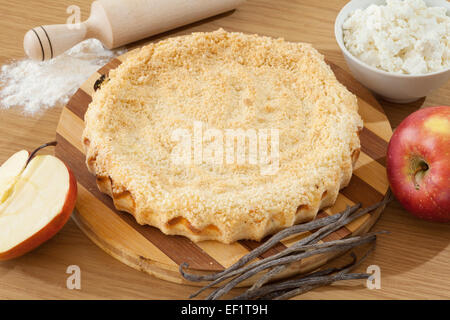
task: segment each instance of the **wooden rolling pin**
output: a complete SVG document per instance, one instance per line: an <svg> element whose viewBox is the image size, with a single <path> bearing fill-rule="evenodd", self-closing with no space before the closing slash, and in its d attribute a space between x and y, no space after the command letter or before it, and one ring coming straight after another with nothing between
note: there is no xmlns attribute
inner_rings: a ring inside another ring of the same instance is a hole
<svg viewBox="0 0 450 320"><path fill-rule="evenodd" d="M28 31L24 38L24 51L32 60L48 60L64 52L83 40L90 38L98 38L107 48L111 49L172 29L234 9L246 0L97 0L92 3L90 17L85 21L76 25L63 24L39 26Z"/></svg>

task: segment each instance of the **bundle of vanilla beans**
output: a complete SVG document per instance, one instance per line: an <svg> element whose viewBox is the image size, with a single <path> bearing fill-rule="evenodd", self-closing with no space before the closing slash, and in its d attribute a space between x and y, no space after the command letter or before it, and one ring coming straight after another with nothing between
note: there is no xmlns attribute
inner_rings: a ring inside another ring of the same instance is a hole
<svg viewBox="0 0 450 320"><path fill-rule="evenodd" d="M337 281L356 279L367 279L372 275L365 273L350 273L353 269L361 263L374 248L377 235L387 233L386 231L374 232L334 241L320 242L325 237L358 218L380 207L384 206L392 200L390 194L380 202L362 209L360 204L348 207L342 212L306 223L292 226L277 233L264 243L247 254L234 264L221 272L205 275L192 274L185 271L188 267L188 263L182 263L179 268L180 272L185 279L196 282L203 281L211 281L189 297L195 297L206 289L214 286L229 279L225 284L217 288L205 298L209 300L218 299L227 293L241 282L261 272L265 272L253 285L242 294L234 298L239 300L260 299L286 299ZM286 270L291 264L307 257L330 252L345 252L363 244L371 245L366 253L358 260L355 254L351 253L353 261L345 266L317 271L308 274L282 281L272 282L279 274ZM317 230L280 252L260 260L254 260L285 238L308 231Z"/></svg>

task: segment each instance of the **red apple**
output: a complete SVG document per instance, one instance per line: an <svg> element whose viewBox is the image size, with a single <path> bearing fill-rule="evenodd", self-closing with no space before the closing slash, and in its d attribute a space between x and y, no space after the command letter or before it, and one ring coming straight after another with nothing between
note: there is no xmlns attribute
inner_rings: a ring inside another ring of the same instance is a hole
<svg viewBox="0 0 450 320"><path fill-rule="evenodd" d="M50 155L37 155L30 160L28 151L22 150L10 157L0 168L0 260L7 260L18 257L32 250L55 235L66 223L74 208L77 194L77 185L74 176L69 168L59 159Z"/></svg>
<svg viewBox="0 0 450 320"><path fill-rule="evenodd" d="M450 106L439 106L418 110L404 119L396 129L389 143L387 155L387 173L392 192L405 209L420 218L438 222L450 222Z"/></svg>

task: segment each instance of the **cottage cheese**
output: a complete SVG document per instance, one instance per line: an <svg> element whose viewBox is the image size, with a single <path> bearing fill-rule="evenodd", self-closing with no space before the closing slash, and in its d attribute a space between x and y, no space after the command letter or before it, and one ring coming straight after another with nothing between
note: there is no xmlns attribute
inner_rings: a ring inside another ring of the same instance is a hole
<svg viewBox="0 0 450 320"><path fill-rule="evenodd" d="M389 72L407 74L423 74L442 70L450 67L450 18L446 15L447 9L443 7L427 7L423 0L387 0L385 5L372 5L363 10L359 9L355 10L343 24L344 44L351 54L366 63L379 69Z"/></svg>

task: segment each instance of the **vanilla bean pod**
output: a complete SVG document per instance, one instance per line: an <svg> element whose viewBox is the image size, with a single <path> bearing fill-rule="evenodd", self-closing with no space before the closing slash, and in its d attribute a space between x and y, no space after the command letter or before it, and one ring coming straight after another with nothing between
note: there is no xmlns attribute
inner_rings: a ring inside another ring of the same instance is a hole
<svg viewBox="0 0 450 320"><path fill-rule="evenodd" d="M286 269L287 269L290 264L287 264L283 265L277 266L273 268L266 273L261 276L248 290L248 292L251 292L256 290L260 288L267 283L277 275L284 271Z"/></svg>
<svg viewBox="0 0 450 320"><path fill-rule="evenodd" d="M274 292L287 291L278 296L281 297L286 298L287 294L295 290L296 295L306 292L304 289L312 289L313 287L320 286L328 285L334 282L339 281L347 280L366 279L370 277L370 274L364 273L347 273L343 274L336 274L325 276L314 277L301 279L295 281L283 282L275 284L268 286L264 286L259 289L249 293L248 295L241 295L244 296L240 299L254 299L259 296L263 296ZM277 299L277 297L272 297L272 299Z"/></svg>
<svg viewBox="0 0 450 320"><path fill-rule="evenodd" d="M324 226L310 235L300 240L293 245L295 247L291 249L292 246L276 254L248 265L233 270L233 266L221 272L219 276L214 280L191 295L189 298L195 297L205 290L227 279L245 272L253 268L256 268L263 264L267 263L273 260L278 259L291 253L299 250L300 245L304 245L313 241L316 242L320 240L324 237L345 225L345 221L348 221L347 217L360 207L358 204L352 207L347 207L339 216L339 220ZM258 248L251 252L255 252ZM180 271L182 266L180 265Z"/></svg>
<svg viewBox="0 0 450 320"><path fill-rule="evenodd" d="M355 253L351 251L350 255L352 258L351 262L341 267L335 267L317 271L304 275L297 277L298 279L303 278L309 277L326 276L335 273L339 272L345 269L354 266L357 261L357 257ZM294 290L281 290L272 292L266 295L261 296L256 299L273 299L293 291ZM314 284L316 285L307 285L303 287L304 293L322 285Z"/></svg>
<svg viewBox="0 0 450 320"><path fill-rule="evenodd" d="M272 292L258 296L254 296L253 300L269 300L281 298L290 293L297 292L294 296L299 295L319 287L333 283L330 281L329 283L309 285L305 285L292 290L290 289L272 291ZM246 292L241 295L232 300L249 300L247 292ZM332 269L338 269L336 268L331 268L323 271L327 271L317 275L318 276L323 276L336 272ZM315 275L313 274L307 276L312 277ZM252 294L255 292L251 292ZM336 270L339 271L340 269Z"/></svg>
<svg viewBox="0 0 450 320"><path fill-rule="evenodd" d="M302 288L302 287L291 290L281 295L272 299L276 300L283 300L306 292L315 288L331 284L338 281L348 280L367 279L371 276L371 274L365 273L350 273L348 274L336 275L325 277L320 277L308 280L299 285L303 285L308 284ZM295 283L290 287L296 288Z"/></svg>
<svg viewBox="0 0 450 320"><path fill-rule="evenodd" d="M323 243L319 245L315 243L344 226L367 213L370 212L392 200L388 195L385 199L376 204L361 210L355 213L354 212L359 209L359 205L348 207L343 212L324 218L313 221L309 223L294 226L283 230L273 236L266 242L240 259L237 263L221 272L215 274L204 276L187 273L182 269L188 265L184 263L180 265L180 272L186 279L194 281L201 281L209 279L216 279L190 296L194 297L204 290L229 278L237 276L238 277L230 281L224 286L214 291L208 298L217 298L224 294L240 282L256 274L250 270L256 268L258 272L271 268L270 272L273 277L284 269L284 265L293 263L295 259L301 259L315 254L319 254L323 251L328 252L333 250L328 248L336 246L335 250L343 251L358 245L358 242L353 245L344 245L356 241L362 241L359 237L355 237L343 240L337 240L339 245L332 241ZM319 225L323 227L310 235L300 240L290 247L277 254L246 265L249 262L278 243L282 239L306 231L317 229ZM254 290L272 279L265 274L266 279L253 288ZM292 253L311 249L311 251L293 255ZM361 244L369 241L370 235L368 234ZM310 285L311 288L318 285ZM280 260L273 262L276 259Z"/></svg>
<svg viewBox="0 0 450 320"><path fill-rule="evenodd" d="M259 279L255 282L253 286L248 289L244 294L234 298L236 300L245 299L245 294L249 294L256 290L260 288L268 282L273 279L274 276L279 273L282 272L287 265L281 265L283 266L278 266L274 268L265 274ZM314 272L304 275L298 278L314 277L329 275L329 274L338 272L342 270L351 266L356 263L356 256L352 251L351 255L353 259L350 263L342 267L338 268L331 268Z"/></svg>
<svg viewBox="0 0 450 320"><path fill-rule="evenodd" d="M343 211L338 220L321 228L307 237L304 238L295 243L290 247L276 254L261 260L231 271L231 267L221 272L221 275L214 280L191 295L189 298L193 298L205 290L227 279L244 273L253 268L258 268L258 270L264 270L267 268L260 269L260 266L276 259L279 259L294 252L298 252L306 243L313 243L318 241L349 223L350 222L384 204L384 202L382 201L374 205L361 210L362 212L353 213L359 208L359 204L352 207L348 207ZM337 242L329 242L329 246L334 244ZM281 267L276 269L278 270L282 269Z"/></svg>
<svg viewBox="0 0 450 320"><path fill-rule="evenodd" d="M261 276L261 278L257 280L249 290L250 291L257 289L271 280L278 274L282 272L290 266L287 264L281 265L276 267L269 271L265 274ZM375 235L382 234L386 234L390 232L386 231L379 231L377 232L372 232L359 236L357 236L340 240L326 242L320 245L322 247L333 246L337 244L349 244L360 240L367 237L371 237ZM306 250L311 248L315 248L320 247L316 245L304 245L302 246L297 246L295 252Z"/></svg>
<svg viewBox="0 0 450 320"><path fill-rule="evenodd" d="M289 263L296 261L315 255L328 252L337 251L346 251L356 246L373 241L377 238L374 234L370 237L364 238L358 241L351 244L345 244L343 245L339 244L332 246L320 247L324 244L316 244L317 249L313 249L299 254L295 254L284 257L274 260L268 262L251 269L230 281L223 286L218 288L211 293L206 299L217 299L227 293L238 284L243 281L268 268Z"/></svg>
<svg viewBox="0 0 450 320"><path fill-rule="evenodd" d="M289 267L290 264L286 264L275 267L266 273L261 276L248 290L250 292L260 288L263 285L269 282L275 278L277 274L282 272ZM366 237L370 237L377 234L388 233L384 231L369 233L362 236L357 236L341 240L326 242L321 245L321 247L333 246L338 243L340 244L351 243L359 240ZM296 252L300 250L306 250L312 248L319 247L316 245L305 245L301 246L297 246ZM339 271L335 268L333 268L334 272Z"/></svg>
<svg viewBox="0 0 450 320"><path fill-rule="evenodd" d="M342 215L337 221L325 226L308 236L296 242L289 247L282 251L267 258L268 260L272 260L277 259L295 252L301 251L305 249L308 244L312 244L316 243L327 236L332 233L359 217L359 215L355 214L351 214L356 211L351 209L356 207L350 207L351 210L345 211ZM328 245L334 244L336 242L332 242Z"/></svg>
<svg viewBox="0 0 450 320"><path fill-rule="evenodd" d="M326 285L333 284L333 280L322 284L306 285L305 286L296 288L292 290L276 291L278 293L273 292L269 295L266 295L266 297L271 299L280 300L288 299L295 296L302 294L319 287ZM347 267L345 267L338 273L343 273L348 272L352 270L361 264L374 249L375 247L375 241L373 244L359 260L352 263ZM354 259L356 257L354 253L351 253ZM371 276L368 274L369 278Z"/></svg>
<svg viewBox="0 0 450 320"><path fill-rule="evenodd" d="M266 263L250 269L228 282L224 285L216 289L209 295L204 300L212 300L217 299L227 293L238 284L243 281L266 269L276 266L285 264L300 260L307 257L318 254L333 251L342 251L347 250L351 247L347 246L348 247L334 247L322 248L305 252L300 254L287 256L279 259L270 261Z"/></svg>
<svg viewBox="0 0 450 320"><path fill-rule="evenodd" d="M359 212L349 217L348 216L355 211L353 207L346 209L337 221L323 227L309 236L302 239L295 243L290 247L276 254L233 271L228 269L220 277L201 288L190 296L191 299L205 290L227 279L245 272L253 268L257 268L262 265L271 261L282 258L282 257L298 251L307 250L303 248L307 243L314 243L324 238L324 237L352 221L362 215ZM338 241L344 241L342 240L336 240L336 241L326 242L326 246L331 246L339 243ZM274 273L283 269L281 266ZM343 240L352 241L356 239L349 240L345 239ZM373 209L370 206L369 209Z"/></svg>
<svg viewBox="0 0 450 320"><path fill-rule="evenodd" d="M362 209L346 219L344 223L344 225L346 225L356 219L364 215L373 211L378 208L387 204L393 200L393 196L392 195L389 191L385 198L379 202L368 207Z"/></svg>
<svg viewBox="0 0 450 320"><path fill-rule="evenodd" d="M291 280L264 286L259 289L251 291L248 290L239 296L239 299L255 299L259 298L282 299L287 299L293 296L301 294L321 286L328 285L336 281L356 279L362 279L370 277L370 274L360 274L362 273L346 274L361 264L366 258L375 248L375 242L372 242L373 244L361 258L362 259L356 260L355 254L351 253L353 261L342 268L338 268L338 272L334 274L330 275L330 269L316 272Z"/></svg>
<svg viewBox="0 0 450 320"><path fill-rule="evenodd" d="M356 210L360 207L360 203L344 210L343 212L309 222L304 224L296 225L285 229L277 233L264 243L247 254L240 259L234 264L225 270L214 274L206 275L200 275L190 274L183 270L189 266L186 262L180 265L180 272L185 279L196 282L201 281L206 281L215 280L227 272L235 270L251 261L274 246L283 239L296 234L317 229L328 225L340 219L347 212Z"/></svg>

